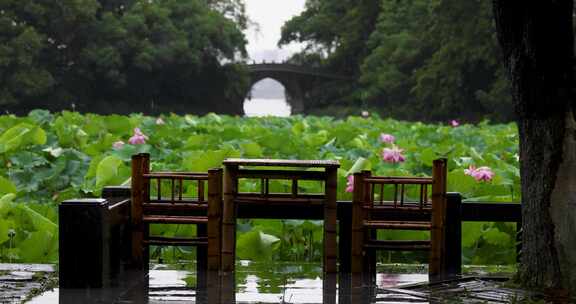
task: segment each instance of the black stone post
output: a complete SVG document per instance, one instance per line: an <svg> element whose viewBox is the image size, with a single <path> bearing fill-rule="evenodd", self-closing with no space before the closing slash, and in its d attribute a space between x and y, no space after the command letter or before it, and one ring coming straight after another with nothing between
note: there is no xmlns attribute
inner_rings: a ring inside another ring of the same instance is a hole
<svg viewBox="0 0 576 304"><path fill-rule="evenodd" d="M60 288L90 288L106 287L110 285L110 256L109 243L110 233L108 215L108 201L104 199L75 199L62 202L59 206L59 284Z"/></svg>
<svg viewBox="0 0 576 304"><path fill-rule="evenodd" d="M445 262L444 264L446 268L443 273L450 277L461 275L462 254L461 247L462 231L461 224L462 220L461 213L462 198L460 193L447 193L446 221L445 234Z"/></svg>
<svg viewBox="0 0 576 304"><path fill-rule="evenodd" d="M110 201L111 203L131 198L131 188L128 186L107 186L103 188L102 192L101 197L106 199Z"/></svg>
<svg viewBox="0 0 576 304"><path fill-rule="evenodd" d="M110 272L111 284L115 286L121 285L127 270L131 270L130 266L133 265L131 257L130 201L131 195L130 187L120 186L107 186L102 191L102 197L108 201L108 216L110 260Z"/></svg>

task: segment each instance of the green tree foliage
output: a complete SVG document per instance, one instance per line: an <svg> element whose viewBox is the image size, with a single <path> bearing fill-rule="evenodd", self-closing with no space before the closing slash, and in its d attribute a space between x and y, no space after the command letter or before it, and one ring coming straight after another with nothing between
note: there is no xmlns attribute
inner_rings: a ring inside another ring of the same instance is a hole
<svg viewBox="0 0 576 304"><path fill-rule="evenodd" d="M511 120L513 117L508 85L504 77L496 42L490 1L472 1L440 0L436 1L416 0L345 1L309 0L303 13L287 22L284 26L280 45L295 41L308 43L305 49L295 60L305 62L313 57L319 63L341 73L358 76L358 83L347 87L346 99L350 102L376 108L385 115L406 119L441 120L456 118L471 120L486 118L497 120Z"/></svg>
<svg viewBox="0 0 576 304"><path fill-rule="evenodd" d="M244 81L244 70L233 63L245 55L245 40L241 31L246 23L243 4L235 0L176 0L154 1L126 0L119 1L103 0L50 0L44 1L22 0L2 0L0 4L0 81L0 104L15 103L52 108L61 108L61 103L93 108L99 102L117 103L136 101L150 105L195 100L221 94L232 95Z"/></svg>
<svg viewBox="0 0 576 304"><path fill-rule="evenodd" d="M289 43L293 41L302 42L309 42L304 52L310 54L313 58L315 53L320 53L327 59L326 63L334 69L345 73L354 75L358 73L359 69L358 63L365 57L367 50L365 45L378 17L380 0L341 1L307 0L306 9L302 14L291 19L283 27L280 45Z"/></svg>

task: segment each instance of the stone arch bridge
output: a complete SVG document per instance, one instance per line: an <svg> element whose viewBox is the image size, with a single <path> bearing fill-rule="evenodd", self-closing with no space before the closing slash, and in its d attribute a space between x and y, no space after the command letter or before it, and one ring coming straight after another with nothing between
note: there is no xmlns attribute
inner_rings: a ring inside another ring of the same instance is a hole
<svg viewBox="0 0 576 304"><path fill-rule="evenodd" d="M250 76L249 91L258 81L268 78L275 80L282 84L285 88L286 98L292 109L292 114L305 113L306 107L307 109L314 100L310 100L311 92L318 89L329 82L350 80L353 78L327 72L321 69L308 67L286 63L269 63L264 62L249 64L248 68ZM244 95L248 96L250 91Z"/></svg>

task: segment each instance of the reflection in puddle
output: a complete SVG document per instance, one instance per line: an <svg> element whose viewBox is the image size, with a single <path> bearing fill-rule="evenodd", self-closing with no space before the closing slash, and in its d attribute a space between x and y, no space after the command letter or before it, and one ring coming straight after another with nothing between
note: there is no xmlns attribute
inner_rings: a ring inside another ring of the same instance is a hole
<svg viewBox="0 0 576 304"><path fill-rule="evenodd" d="M396 274L378 273L376 277L376 286L379 288L386 288L403 287L401 286L417 283L425 282L428 280L428 276L424 274Z"/></svg>
<svg viewBox="0 0 576 304"><path fill-rule="evenodd" d="M532 296L529 292L504 287L500 284L513 273L514 268L487 266L464 267L464 272L473 275L490 273L491 278L465 277L455 280L427 284L426 266L414 265L391 264L379 266L376 283L377 289L358 289L340 288L337 293L335 278L331 276L321 279L322 268L320 264L293 263L253 263L239 260L235 275L219 277L208 274L199 278L196 273L194 264L160 265L152 265L147 278L140 273L125 273L113 288L51 290L27 303L37 304L56 303L64 304L119 303L123 304L160 303L172 304L179 303L207 303L211 304L250 303L328 303L332 304L381 303L445 303L455 299L457 303L478 303L479 298L481 303L509 303L508 299L525 299ZM201 281L208 284L202 288L196 288Z"/></svg>
<svg viewBox="0 0 576 304"><path fill-rule="evenodd" d="M322 303L322 293L323 283L320 278L312 279L301 278L299 279L295 278L287 279L284 284L277 286L272 286L265 282L255 275L248 275L245 281L242 285L238 285L238 291L236 294L236 301L241 303L245 302L250 303L254 302L271 303ZM276 289L279 292L271 292Z"/></svg>
<svg viewBox="0 0 576 304"><path fill-rule="evenodd" d="M235 303L320 303L332 302L336 303L340 302L335 294L328 297L323 291L325 282L320 278L322 269L320 264L284 263L265 264L261 263L249 263L240 261L237 265L235 294L232 298L219 294L220 301L212 301L205 288L196 290L197 280L196 273L188 269L195 269L194 265L153 266L149 273L149 278L139 283L135 280L123 287L102 289L53 291L45 293L29 302L34 304L55 303L144 303L229 303L230 299L235 299ZM427 274L393 274L379 273L377 279L378 288L398 287L402 285L419 283L427 281ZM209 282L208 291L212 287Z"/></svg>
<svg viewBox="0 0 576 304"><path fill-rule="evenodd" d="M195 276L192 272L187 271L173 270L150 270L149 275L149 287L187 287L186 279Z"/></svg>

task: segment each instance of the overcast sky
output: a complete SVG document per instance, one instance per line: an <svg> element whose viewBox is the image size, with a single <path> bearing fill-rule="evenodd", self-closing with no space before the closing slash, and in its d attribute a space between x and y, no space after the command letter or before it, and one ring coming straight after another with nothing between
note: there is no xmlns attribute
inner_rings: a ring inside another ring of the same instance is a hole
<svg viewBox="0 0 576 304"><path fill-rule="evenodd" d="M264 52L278 49L277 44L280 37L281 28L285 21L289 20L293 16L297 15L303 10L304 6L305 0L245 0L247 13L250 19L259 24L259 32L255 32L255 28L251 28L247 31L246 36L249 41L247 48L250 58L260 57L256 54ZM298 45L292 45L287 47L290 53L299 48Z"/></svg>

